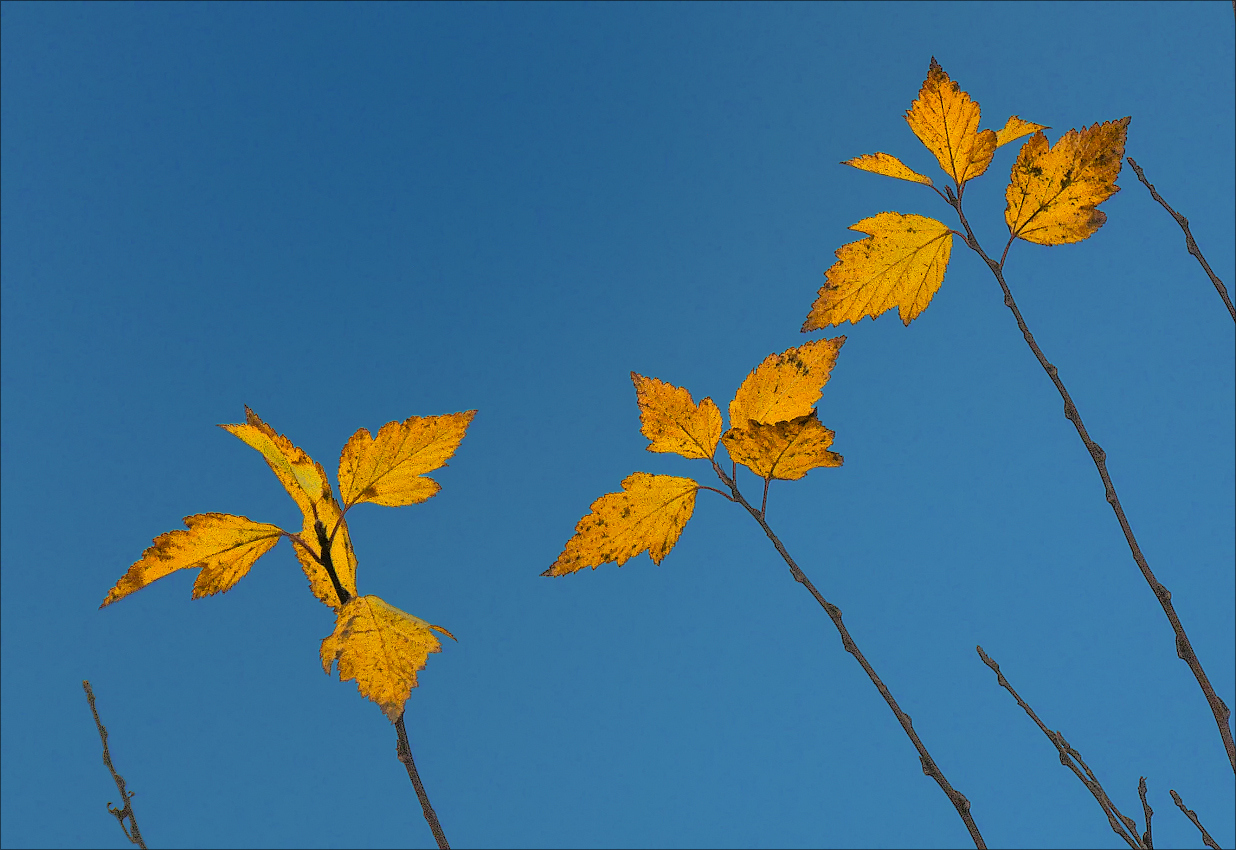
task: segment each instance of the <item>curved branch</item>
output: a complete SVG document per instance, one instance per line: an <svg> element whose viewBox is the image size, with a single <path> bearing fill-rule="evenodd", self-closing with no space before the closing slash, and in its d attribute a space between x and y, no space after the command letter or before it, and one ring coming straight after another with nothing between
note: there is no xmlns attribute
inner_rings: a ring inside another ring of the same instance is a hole
<svg viewBox="0 0 1236 850"><path fill-rule="evenodd" d="M980 246L964 215L959 200L952 203L967 234L966 242L986 263L996 278L1004 294L1004 303L1010 309L1026 342L1064 401L1064 415L1073 425L1091 456L1105 488L1106 499L1113 509L1134 559L1147 583L1158 600L1174 631L1177 654L1191 669L1209 703L1234 772L1236 774L1236 746L1229 724L1230 710L1216 693L1198 659L1171 601L1171 593L1154 575L1141 551L1121 504L1107 468L1103 449L1091 439L1083 423L1077 408L1060 378L1056 367L1049 362L1037 344L1021 314L1003 275L1002 264L991 259Z"/></svg>
<svg viewBox="0 0 1236 850"><path fill-rule="evenodd" d="M397 757L405 766L421 804L424 816L434 836L440 850L451 850L435 813L430 803L414 763L407 736L403 713L395 723L397 734Z"/></svg>
<svg viewBox="0 0 1236 850"><path fill-rule="evenodd" d="M899 706L893 696L858 648L844 625L840 609L826 600L814 586L790 556L782 543L771 529L762 513L754 508L740 493L734 480L727 476L714 459L714 471L734 495L734 500L743 506L760 525L788 566L795 580L802 584L825 610L841 636L843 646L859 663L888 705L920 755L920 763L924 773L936 781L952 803L965 824L976 847L985 850L986 845L970 813L970 804L967 798L951 786L912 727L912 720Z"/></svg>
<svg viewBox="0 0 1236 850"><path fill-rule="evenodd" d="M131 804L134 793L126 790L125 781L116 771L110 757L107 741L108 734L99 717L93 692L88 680L83 680L82 684L102 741L104 763L108 768L124 802L123 808L117 808L111 803L106 804L108 811L116 817L127 838L133 843L146 850ZM129 825L125 823L127 818Z"/></svg>

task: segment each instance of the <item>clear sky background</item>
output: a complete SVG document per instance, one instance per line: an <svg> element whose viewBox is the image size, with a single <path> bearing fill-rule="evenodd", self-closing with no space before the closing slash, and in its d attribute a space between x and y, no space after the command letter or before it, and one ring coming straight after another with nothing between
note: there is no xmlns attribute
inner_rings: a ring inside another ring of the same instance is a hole
<svg viewBox="0 0 1236 850"><path fill-rule="evenodd" d="M3 4L2 23L3 484L1 837L4 846L129 846L104 804L117 798L80 685L90 679L149 846L433 846L386 718L350 684L322 675L317 646L333 627L284 542L228 594L191 602L192 571L180 572L101 612L98 603L152 539L195 512L222 511L297 528L300 516L259 455L214 425L243 420L245 403L333 472L353 431L414 415L480 410L432 501L403 509L363 505L350 514L361 587L459 637L430 659L406 711L416 761L450 841L463 846L968 846L965 828L827 619L742 510L705 491L675 550L657 567L645 556L560 579L541 578L592 502L634 471L710 477L706 463L644 452L630 370L658 377L725 403L761 358L807 340L798 330L851 223L888 209L956 220L931 190L838 165L855 155L886 150L933 177L941 172L902 120L934 57L982 105L985 128L1014 115L1064 130L1131 115L1127 151L1184 215L1218 275L1233 284L1233 8L1219 2L1100 4L482 5ZM1124 542L1091 462L980 260L960 243L936 300L908 329L892 314L836 330L849 336L818 409L847 462L771 488L769 520L898 698L993 847L1122 847L1094 801L973 651L981 643L1042 718L1078 748L1124 812L1139 819L1138 776L1148 777L1156 846L1202 846L1167 794L1176 788L1224 847L1234 845L1233 778L1210 712ZM1074 247L1013 246L1006 274L1023 311L1101 445L1139 539L1223 699L1236 707L1233 643L1233 323L1172 222L1125 165L1103 229ZM967 188L967 213L988 250L1004 246L1003 192L1019 143L1000 149L988 173Z"/></svg>

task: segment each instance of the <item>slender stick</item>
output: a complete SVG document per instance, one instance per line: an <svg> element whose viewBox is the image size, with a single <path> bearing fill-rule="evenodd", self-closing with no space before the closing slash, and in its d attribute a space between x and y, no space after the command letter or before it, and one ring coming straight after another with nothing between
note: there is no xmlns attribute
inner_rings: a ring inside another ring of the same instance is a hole
<svg viewBox="0 0 1236 850"><path fill-rule="evenodd" d="M1188 219L1174 210L1157 192L1155 188L1145 177L1142 169L1131 157L1127 157L1128 162L1134 170L1138 178L1149 190L1153 198L1169 212L1184 232L1188 252L1194 256L1204 269L1233 318L1236 322L1236 309L1228 294L1226 287L1213 271L1205 259L1191 233L1189 227Z"/></svg>
<svg viewBox="0 0 1236 850"><path fill-rule="evenodd" d="M1196 827L1201 832L1204 843L1213 850L1220 850L1219 846L1201 824L1196 814L1193 810L1186 808L1179 794L1174 790L1170 790L1169 792L1174 802Z"/></svg>
<svg viewBox="0 0 1236 850"><path fill-rule="evenodd" d="M145 850L146 846L142 838L131 804L131 800L135 792L126 791L124 779L117 773L111 760L107 742L108 734L99 717L92 688L86 679L82 683L101 738L103 751L102 757L114 780L124 803L123 808L116 808L109 800L107 810L116 817L127 838L132 842ZM129 825L125 823L127 818Z"/></svg>
<svg viewBox="0 0 1236 850"><path fill-rule="evenodd" d="M1061 764L1072 770L1091 793L1102 808L1113 831L1123 839L1132 848L1140 850L1151 846L1139 840L1135 822L1121 813L1110 799L1093 773L1076 750L1071 747L1059 731L1052 732L1042 722L1030 706L1026 704L1001 673L999 665L978 646L977 651L984 663L996 673L999 685L1005 688L1057 749ZM1149 806L1147 808L1147 834L1149 834Z"/></svg>
<svg viewBox="0 0 1236 850"><path fill-rule="evenodd" d="M1147 800L1147 792L1146 779L1144 776L1139 778L1139 797L1143 806L1146 830L1142 837L1143 844L1149 850L1153 850L1151 823L1152 819L1154 813Z"/></svg>
<svg viewBox="0 0 1236 850"><path fill-rule="evenodd" d="M449 845L435 813L431 805L415 765L408 740L403 713L395 723L398 738L397 749L397 755L399 759L405 766L421 804L424 816L434 836L440 850L450 850Z"/></svg>
<svg viewBox="0 0 1236 850"><path fill-rule="evenodd" d="M970 804L967 798L951 786L912 727L912 720L898 705L893 696L858 648L843 623L841 610L824 598L790 556L782 543L769 526L762 512L756 510L741 494L734 479L726 475L717 462L713 460L714 471L733 494L735 500L745 508L760 525L788 566L795 580L802 584L825 610L840 634L844 649L854 656L887 703L920 755L920 761L923 773L934 779L951 801L965 824L977 849L985 850L986 846L977 826L970 813Z"/></svg>
<svg viewBox="0 0 1236 850"><path fill-rule="evenodd" d="M1056 367L1049 362L1037 344L1019 310L1003 275L1002 264L994 261L983 251L972 231L958 201L954 197L950 200L966 232L965 241L988 265L1003 290L1005 305L1011 310L1026 342L1064 401L1064 415L1072 422L1094 463L1105 488L1106 498L1115 513L1133 557L1146 581L1158 600L1174 631L1177 654L1189 667L1195 676L1211 708L1234 773L1236 773L1236 745L1228 722L1231 712L1215 691L1201 665L1171 602L1171 592L1156 579L1141 551L1121 504L1105 463L1105 452L1088 434L1077 408L1060 378Z"/></svg>

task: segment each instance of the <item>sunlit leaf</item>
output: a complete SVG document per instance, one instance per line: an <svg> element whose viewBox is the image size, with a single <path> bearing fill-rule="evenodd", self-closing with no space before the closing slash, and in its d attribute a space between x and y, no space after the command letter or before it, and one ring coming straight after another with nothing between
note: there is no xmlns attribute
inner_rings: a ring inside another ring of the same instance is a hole
<svg viewBox="0 0 1236 850"><path fill-rule="evenodd" d="M969 180L981 175L989 165L997 144L997 134L991 130L979 131L980 107L946 73L933 57L931 61L928 75L918 95L905 117L912 131L935 156L943 170L954 179L959 189Z"/></svg>
<svg viewBox="0 0 1236 850"><path fill-rule="evenodd" d="M284 436L276 432L246 406L246 423L220 425L225 429L261 453L272 470L303 512L303 522L300 540L318 555L322 555L314 523L320 520L329 536L338 527L331 549L333 566L342 586L352 595L356 594L355 575L356 561L346 523L341 520L342 512L333 495L323 468ZM328 574L318 561L299 545L294 545L297 557L309 581L312 592L325 604L333 608L339 606L339 600Z"/></svg>
<svg viewBox="0 0 1236 850"><path fill-rule="evenodd" d="M859 169L899 179L931 186L933 184L931 179L912 170L896 157L882 152L860 156L842 163Z"/></svg>
<svg viewBox="0 0 1236 850"><path fill-rule="evenodd" d="M609 562L616 562L619 566L645 550L658 565L674 546L683 528L693 512L698 485L693 479L636 472L622 481L623 492L608 494L593 502L590 513L578 522L575 533L553 565L542 576L561 576Z"/></svg>
<svg viewBox="0 0 1236 850"><path fill-rule="evenodd" d="M1003 128L997 132L996 145L999 147L1040 130L1048 129L1048 127L1025 121L1014 115L1010 117Z"/></svg>
<svg viewBox="0 0 1236 850"><path fill-rule="evenodd" d="M191 597L199 598L228 590L247 574L254 562L278 543L283 530L276 526L251 521L244 517L218 513L206 513L186 517L184 521L188 530L173 530L157 537L139 560L130 567L109 593L100 607L104 607L177 570L189 568L200 568Z"/></svg>
<svg viewBox="0 0 1236 850"><path fill-rule="evenodd" d="M355 680L362 695L378 704L393 724L399 719L412 689L417 686L417 673L426 666L428 655L442 651L434 630L453 638L449 632L391 606L377 596L367 595L353 598L338 610L335 631L321 643L320 655L324 671L329 675L336 660L341 681Z"/></svg>
<svg viewBox="0 0 1236 850"><path fill-rule="evenodd" d="M850 230L870 234L869 238L843 245L835 253L838 261L826 271L826 283L821 289L802 330L811 331L846 322L856 323L867 315L873 318L896 306L906 326L925 309L940 286L951 254L952 232L944 223L919 215L885 212L851 225Z"/></svg>
<svg viewBox="0 0 1236 850"><path fill-rule="evenodd" d="M401 422L390 422L383 426L374 438L363 427L354 434L342 451L339 469L340 495L346 508L363 501L388 506L408 505L425 501L437 493L441 486L424 474L445 465L460 444L476 410L441 416L411 417Z"/></svg>
<svg viewBox="0 0 1236 850"><path fill-rule="evenodd" d="M843 461L841 455L828 450L834 439L834 433L819 423L816 412L785 421L764 423L749 420L745 426L728 430L721 439L733 460L745 466L762 479L800 480L809 470L821 467L840 467Z"/></svg>
<svg viewBox="0 0 1236 850"><path fill-rule="evenodd" d="M1106 220L1106 215L1095 207L1119 191L1115 181L1121 169L1129 116L1115 121L1099 123L1080 131L1071 129L1050 147L1041 130L1024 144L1012 169L1010 183L1006 190L1006 222L1012 235L1036 244L1057 245L1079 242L1092 235Z"/></svg>
<svg viewBox="0 0 1236 850"><path fill-rule="evenodd" d="M649 451L676 453L688 458L712 458L722 431L721 413L711 398L705 398L697 405L687 390L654 378L646 377L631 371L631 377L636 390L641 422L641 433L650 440Z"/></svg>
<svg viewBox="0 0 1236 850"><path fill-rule="evenodd" d="M730 425L745 423L750 420L761 423L788 420L808 414L820 397L846 337L840 336L834 338L816 340L788 349L780 354L771 354L742 382L729 406Z"/></svg>

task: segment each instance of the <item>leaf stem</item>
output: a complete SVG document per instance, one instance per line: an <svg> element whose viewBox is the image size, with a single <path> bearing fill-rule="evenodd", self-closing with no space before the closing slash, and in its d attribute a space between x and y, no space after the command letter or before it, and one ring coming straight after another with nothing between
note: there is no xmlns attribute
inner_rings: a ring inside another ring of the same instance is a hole
<svg viewBox="0 0 1236 850"><path fill-rule="evenodd" d="M1213 850L1220 850L1219 846L1201 824L1196 814L1193 810L1186 808L1179 794L1174 790L1170 790L1169 792L1174 802L1177 806L1196 827L1201 832L1204 843Z"/></svg>
<svg viewBox="0 0 1236 850"><path fill-rule="evenodd" d="M734 500L743 506L760 525L788 566L794 579L804 586L824 609L840 634L844 648L856 659L887 703L918 752L923 773L936 781L952 803L965 824L976 847L982 850L987 847L970 813L970 804L967 798L952 787L932 758L912 726L912 720L898 705L893 696L858 648L843 622L841 610L824 598L794 561L768 524L762 513L754 508L742 495L733 478L728 477L714 459L714 471L734 495Z"/></svg>
<svg viewBox="0 0 1236 850"><path fill-rule="evenodd" d="M322 548L321 563L329 575L340 602L341 606L345 604L352 598L350 593L342 586L334 567L331 552L331 543L324 525L320 520L316 520L314 525L319 544Z"/></svg>
<svg viewBox="0 0 1236 850"><path fill-rule="evenodd" d="M109 801L107 805L108 811L116 817L127 838L132 842L145 850L146 846L142 838L131 804L131 800L135 792L126 791L124 779L117 773L111 760L107 742L108 734L99 717L92 688L88 680L83 680L82 684L102 741L103 752L102 757L114 780L124 803L123 808L117 808ZM125 823L127 818L129 825Z"/></svg>
<svg viewBox="0 0 1236 850"><path fill-rule="evenodd" d="M1011 311L1026 342L1064 401L1064 414L1072 423L1091 456L1105 488L1106 499L1113 509L1134 559L1147 583L1158 600L1174 631L1177 654L1189 667L1195 676L1211 708L1233 770L1236 774L1236 745L1228 722L1231 712L1215 691L1199 661L1171 601L1171 593L1154 575L1141 551L1121 504L1107 468L1103 449L1091 439L1083 423L1077 408L1060 378L1056 367L1049 362L1036 342L1019 310L1003 274L1002 264L991 259L982 249L964 215L959 201L954 201L953 205L966 232L966 242L986 263L999 283L1004 294L1004 303Z"/></svg>
<svg viewBox="0 0 1236 850"><path fill-rule="evenodd" d="M402 712L395 724L397 732L397 756L406 768L422 807L424 816L434 836L440 850L451 850L434 810L431 805L415 765L408 740L404 718Z"/></svg>
<svg viewBox="0 0 1236 850"><path fill-rule="evenodd" d="M984 652L981 646L976 646L976 650L984 663L996 673L998 683L1010 693L1019 705L1049 739L1058 751L1061 764L1071 769L1099 803L1113 831L1135 850L1142 850L1151 846L1139 839L1135 822L1121 813L1111 800L1091 770L1076 750L1072 748L1059 731L1052 732L1042 722L1030 706L1024 702L1002 674L999 665ZM1147 835L1149 837L1150 809L1146 805ZM1144 794L1144 777L1140 788Z"/></svg>
<svg viewBox="0 0 1236 850"><path fill-rule="evenodd" d="M1135 172L1140 182L1147 187L1154 199L1167 210L1184 232L1188 252L1196 258L1206 272L1232 317L1236 322L1236 308L1229 296L1226 287L1213 271L1205 259L1191 233L1189 227L1188 219L1174 210L1157 192L1155 188L1145 177L1142 169L1131 157L1127 157L1128 162Z"/></svg>

